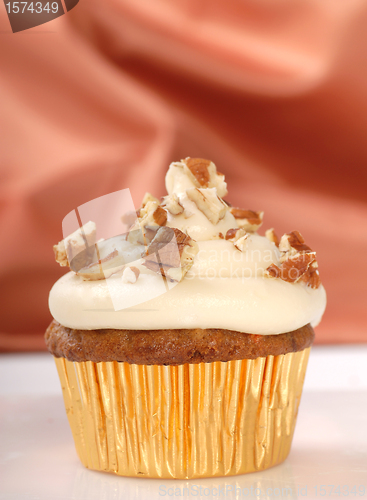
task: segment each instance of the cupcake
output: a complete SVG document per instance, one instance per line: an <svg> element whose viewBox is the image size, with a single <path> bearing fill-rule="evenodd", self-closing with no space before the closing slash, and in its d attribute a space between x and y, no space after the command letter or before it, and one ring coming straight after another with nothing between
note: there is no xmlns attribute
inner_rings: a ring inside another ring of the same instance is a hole
<svg viewBox="0 0 367 500"><path fill-rule="evenodd" d="M166 176L167 195L160 200L149 194L145 195L140 210L132 216L130 230L101 240L101 229L92 219L54 247L57 262L71 269L51 289L49 302L53 320L45 334L47 347L54 356L61 382L66 410L79 457L86 467L125 476L159 478L190 478L227 476L263 470L283 462L290 450L310 348L314 338L314 328L319 322L326 306L326 295L320 280L315 252L308 247L298 231L289 232L278 239L272 228L261 237L257 232L263 221L263 213L235 207L226 202L227 188L224 177L210 160L188 158L171 164ZM132 215L124 214L123 221Z"/></svg>

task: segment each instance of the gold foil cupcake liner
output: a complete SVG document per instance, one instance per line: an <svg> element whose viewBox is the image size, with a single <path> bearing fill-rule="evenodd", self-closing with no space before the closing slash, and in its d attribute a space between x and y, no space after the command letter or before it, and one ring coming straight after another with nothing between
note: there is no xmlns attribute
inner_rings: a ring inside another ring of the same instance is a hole
<svg viewBox="0 0 367 500"><path fill-rule="evenodd" d="M250 360L179 365L181 366L141 365L113 362L70 362L62 358L55 358L61 382L66 410L78 454L82 462L87 468L115 473L121 476L183 479L235 475L267 469L284 461L290 450L310 348L299 352Z"/></svg>

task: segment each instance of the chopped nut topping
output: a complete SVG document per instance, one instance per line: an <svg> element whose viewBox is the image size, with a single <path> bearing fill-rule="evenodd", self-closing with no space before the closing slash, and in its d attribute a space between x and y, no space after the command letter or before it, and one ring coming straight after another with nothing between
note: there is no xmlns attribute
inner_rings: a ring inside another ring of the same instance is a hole
<svg viewBox="0 0 367 500"><path fill-rule="evenodd" d="M181 161L184 166L184 170L195 186L199 188L216 188L218 196L223 197L227 195L227 185L224 180L224 175L218 172L214 163L209 160L198 158L189 158L189 157Z"/></svg>
<svg viewBox="0 0 367 500"><path fill-rule="evenodd" d="M283 264L279 267L273 264L266 269L270 277L279 278L285 281L292 283L299 281L304 275L307 271L310 265L315 259L315 253L309 253L305 254L301 254L291 257L282 263Z"/></svg>
<svg viewBox="0 0 367 500"><path fill-rule="evenodd" d="M161 226L166 224L167 218L167 214L165 210L159 205L159 201L148 201L144 207L140 209L139 225L144 227L147 226Z"/></svg>
<svg viewBox="0 0 367 500"><path fill-rule="evenodd" d="M292 231L291 233L287 233L283 235L281 239L279 244L279 248L281 252L287 252L291 255L294 255L299 252L311 252L312 250L306 244L305 246L305 241L301 234L297 231Z"/></svg>
<svg viewBox="0 0 367 500"><path fill-rule="evenodd" d="M227 207L221 199L217 195L216 189L212 188L205 189L193 188L189 188L186 192L189 199L195 203L199 210L203 212L204 214L213 224L217 224L219 220L223 219L227 211Z"/></svg>
<svg viewBox="0 0 367 500"><path fill-rule="evenodd" d="M317 261L313 261L310 265L306 273L301 277L301 281L303 281L312 288L313 288L317 289L321 284L321 280L319 274Z"/></svg>
<svg viewBox="0 0 367 500"><path fill-rule="evenodd" d="M240 228L235 228L228 230L226 234L225 239L231 241L238 250L242 251L242 252L246 250L247 246L247 241L246 241L249 236L249 235L244 229Z"/></svg>
<svg viewBox="0 0 367 500"><path fill-rule="evenodd" d="M131 227L127 238L130 243L135 244L149 244L153 238L158 228L165 225L167 221L167 212L161 207L157 201L148 201L144 207L140 209L140 215L135 224Z"/></svg>
<svg viewBox="0 0 367 500"><path fill-rule="evenodd" d="M153 213L153 218L157 225L162 226L163 226L166 224L167 220L167 212L160 206L159 205Z"/></svg>
<svg viewBox="0 0 367 500"><path fill-rule="evenodd" d="M212 162L209 160L198 158L191 158L189 157L182 161L187 167L189 171L201 188L202 187L206 188L209 187L210 177L209 168Z"/></svg>
<svg viewBox="0 0 367 500"><path fill-rule="evenodd" d="M247 246L247 239L249 236L249 234L247 232L245 235L233 242L234 246L239 250L242 252L243 252L246 250Z"/></svg>
<svg viewBox="0 0 367 500"><path fill-rule="evenodd" d="M183 213L184 211L184 207L182 206L178 197L176 194L172 194L163 198L163 202L162 205L163 206L173 215L178 215Z"/></svg>
<svg viewBox="0 0 367 500"><path fill-rule="evenodd" d="M238 226L248 232L255 232L262 224L263 216L264 212L257 212L250 210L246 210L235 207L229 207L229 210L235 218Z"/></svg>
<svg viewBox="0 0 367 500"><path fill-rule="evenodd" d="M235 237L236 233L241 229L239 228L232 228L234 229L229 229L226 234L225 237L226 240L231 240Z"/></svg>
<svg viewBox="0 0 367 500"><path fill-rule="evenodd" d="M89 265L84 267L75 273L83 279L88 281L92 281L106 279L118 272L124 268L124 260L121 255L119 255L117 249L112 252L104 258L92 263Z"/></svg>
<svg viewBox="0 0 367 500"><path fill-rule="evenodd" d="M96 224L90 221L65 238L63 240L53 247L56 261L63 267L68 266L74 271L91 263L93 259L95 251L96 231Z"/></svg>
<svg viewBox="0 0 367 500"><path fill-rule="evenodd" d="M279 240L273 228L266 230L265 235L268 240L272 242L278 247L279 247Z"/></svg>
<svg viewBox="0 0 367 500"><path fill-rule="evenodd" d="M316 259L316 253L311 250L304 242L302 235L297 231L293 231L282 236L279 245L279 249L281 252L280 261L281 265L280 267L273 264L267 268L266 272L268 276L281 279L291 283L302 281L313 288L318 288L321 283L318 270L318 265Z"/></svg>
<svg viewBox="0 0 367 500"><path fill-rule="evenodd" d="M67 256L64 239L58 243L58 244L53 246L53 249L55 254L55 258L56 262L60 264L60 266L64 267L69 266L69 262Z"/></svg>
<svg viewBox="0 0 367 500"><path fill-rule="evenodd" d="M262 213L264 212L257 212L250 210L241 209L236 207L230 207L230 211L235 218L238 219L247 219L249 223L258 225L262 223Z"/></svg>
<svg viewBox="0 0 367 500"><path fill-rule="evenodd" d="M121 277L123 282L125 283L129 283L134 284L137 280L140 274L140 273L139 269L134 266L130 266L132 267L126 267L123 272Z"/></svg>
<svg viewBox="0 0 367 500"><path fill-rule="evenodd" d="M144 196L141 204L141 208L144 208L148 202L149 202L153 201L158 203L159 205L159 199L153 196L151 193L147 192L146 192Z"/></svg>
<svg viewBox="0 0 367 500"><path fill-rule="evenodd" d="M197 243L187 235L178 229L166 227L160 227L147 250L147 254L143 265L154 272L159 273L170 281L181 281L184 276L193 264L195 255L200 251Z"/></svg>

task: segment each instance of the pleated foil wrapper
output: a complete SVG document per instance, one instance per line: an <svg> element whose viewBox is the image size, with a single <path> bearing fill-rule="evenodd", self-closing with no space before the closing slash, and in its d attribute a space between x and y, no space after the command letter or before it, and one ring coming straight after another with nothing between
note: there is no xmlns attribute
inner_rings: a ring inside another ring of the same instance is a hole
<svg viewBox="0 0 367 500"><path fill-rule="evenodd" d="M141 365L113 362L70 362L63 358L55 358L61 382L66 411L80 460L87 468L115 473L122 476L183 479L237 475L266 469L284 461L290 450L310 348L299 352L257 359L182 365L178 366Z"/></svg>

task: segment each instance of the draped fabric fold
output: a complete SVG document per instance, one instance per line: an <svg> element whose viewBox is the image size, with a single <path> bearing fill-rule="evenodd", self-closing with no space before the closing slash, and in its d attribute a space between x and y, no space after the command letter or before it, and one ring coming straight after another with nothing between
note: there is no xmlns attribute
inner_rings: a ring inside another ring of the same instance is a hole
<svg viewBox="0 0 367 500"><path fill-rule="evenodd" d="M136 207L147 189L157 196L164 195L164 174L169 162L188 156L211 158L228 180L231 204L266 212L262 231L273 226L279 235L297 228L317 253L321 277L328 294L328 309L317 333L316 342L367 342L366 286L367 218L367 151L365 132L367 125L367 8L364 1L294 0L218 0L204 1L82 0L69 14L33 30L12 34L4 9L0 9L0 257L0 350L43 349L42 333L50 320L47 304L48 289L63 272L53 260L52 246L62 238L61 221L67 213L87 201L119 189L130 188Z"/></svg>

